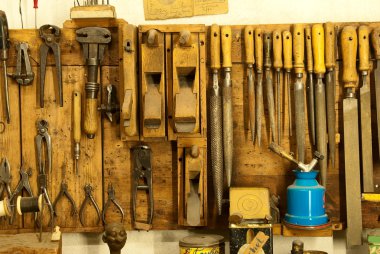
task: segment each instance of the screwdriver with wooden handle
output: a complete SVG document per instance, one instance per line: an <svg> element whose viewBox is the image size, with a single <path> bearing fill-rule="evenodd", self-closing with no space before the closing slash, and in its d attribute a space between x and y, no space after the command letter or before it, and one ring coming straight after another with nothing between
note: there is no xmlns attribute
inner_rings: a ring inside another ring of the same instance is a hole
<svg viewBox="0 0 380 254"><path fill-rule="evenodd" d="M363 192L374 192L373 171L372 143L371 116L371 96L370 92L369 71L370 70L369 63L369 31L368 26L363 25L359 27L358 32L359 58L359 70L361 74L362 85L360 89L360 106L361 138L361 157L363 177Z"/></svg>
<svg viewBox="0 0 380 254"><path fill-rule="evenodd" d="M222 101L221 90L218 83L218 72L220 68L220 29L218 25L214 24L211 27L211 41L210 45L211 57L211 68L213 72L213 84L210 93L210 109L209 107L210 115L210 127L211 165L216 203L219 215L221 215L222 209L223 187L223 135L221 127L223 123L222 114Z"/></svg>
<svg viewBox="0 0 380 254"><path fill-rule="evenodd" d="M297 159L302 162L304 162L305 150L305 105L303 76L304 68L304 29L303 25L298 24L294 25L293 38L293 48L294 66L294 70L296 78L294 84L294 93L295 115L296 134L297 154Z"/></svg>
<svg viewBox="0 0 380 254"><path fill-rule="evenodd" d="M78 164L80 156L80 149L81 129L81 93L78 91L73 91L73 129L74 149L74 162L75 166L76 174L79 175Z"/></svg>
<svg viewBox="0 0 380 254"><path fill-rule="evenodd" d="M255 103L254 82L253 70L254 58L254 31L252 26L246 26L244 31L245 47L245 61L247 65L247 73L248 95L249 117L249 119L252 141L254 144L255 136L255 116L254 107Z"/></svg>
<svg viewBox="0 0 380 254"><path fill-rule="evenodd" d="M290 79L291 71L293 67L292 58L292 35L290 31L284 31L283 34L283 50L284 64L285 76L284 83L284 87L287 91L287 95L288 117L288 128L289 128L288 132L289 136L292 136L292 113L291 92L291 88Z"/></svg>
<svg viewBox="0 0 380 254"><path fill-rule="evenodd" d="M228 188L231 184L232 169L233 167L233 125L232 92L231 72L232 64L231 55L232 39L231 26L222 26L221 31L221 36L223 59L223 66L225 74L223 89L223 123L224 163L225 172L227 177Z"/></svg>
<svg viewBox="0 0 380 254"><path fill-rule="evenodd" d="M264 62L265 80L265 84L267 101L269 114L269 118L271 134L270 142L276 142L275 135L275 123L274 102L273 85L271 73L272 62L271 57L272 39L272 35L269 33L264 33Z"/></svg>
<svg viewBox="0 0 380 254"><path fill-rule="evenodd" d="M316 76L317 80L315 84L315 106L316 128L316 136L317 150L325 157L319 164L321 173L322 185L326 187L327 175L327 151L326 128L326 100L325 85L323 82L323 78L326 71L325 63L324 36L324 29L322 24L316 24L312 26L312 42L314 61L314 72Z"/></svg>
<svg viewBox="0 0 380 254"><path fill-rule="evenodd" d="M313 63L312 40L311 27L307 26L305 29L306 50L307 66L307 81L306 85L307 95L308 118L309 126L309 134L311 138L311 141L312 145L315 145L315 110L314 95L313 68L314 68Z"/></svg>
<svg viewBox="0 0 380 254"><path fill-rule="evenodd" d="M38 4L38 0L33 0L33 5L34 3L33 7L35 10L35 29L37 29L37 14Z"/></svg>
<svg viewBox="0 0 380 254"><path fill-rule="evenodd" d="M379 134L380 132L380 26L379 28L375 28L372 32L371 37L372 48L373 47L376 60L376 69L374 69L375 90L376 103L377 123L377 129ZM378 145L380 148L380 134L377 135L378 139ZM380 149L378 149L379 151L379 156L380 154Z"/></svg>
<svg viewBox="0 0 380 254"><path fill-rule="evenodd" d="M325 32L325 56L327 73L326 74L326 89L327 123L328 138L329 158L330 158L332 167L335 167L335 120L335 74L334 76L335 70L335 29L333 23L329 22L324 24Z"/></svg>
<svg viewBox="0 0 380 254"><path fill-rule="evenodd" d="M356 69L357 43L357 36L355 27L347 26L343 28L341 35L341 42L343 66L343 74L342 79L345 91L343 102L344 153L346 197L347 225L346 236L347 246L360 245L362 244L362 220L361 199L360 176L359 143L358 105L356 97L356 92L358 79L358 75Z"/></svg>
<svg viewBox="0 0 380 254"><path fill-rule="evenodd" d="M257 143L260 148L261 145L261 122L263 111L263 89L262 85L263 79L263 42L262 35L263 37L262 30L258 28L255 31L255 60L257 81L256 88L255 113L256 127L257 139Z"/></svg>
<svg viewBox="0 0 380 254"><path fill-rule="evenodd" d="M281 145L281 129L282 131L281 114L282 99L281 90L281 77L282 73L281 70L283 66L282 55L282 40L281 31L276 29L273 33L273 66L275 70L276 74L276 104L277 113L277 132L278 144Z"/></svg>

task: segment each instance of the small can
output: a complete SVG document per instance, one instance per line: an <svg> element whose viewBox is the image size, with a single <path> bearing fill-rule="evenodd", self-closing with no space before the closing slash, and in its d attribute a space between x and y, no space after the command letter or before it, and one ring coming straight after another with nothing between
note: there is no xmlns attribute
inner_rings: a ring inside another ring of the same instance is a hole
<svg viewBox="0 0 380 254"><path fill-rule="evenodd" d="M179 243L180 250L180 254L225 254L224 237L219 235L204 235L198 234L200 235L191 235L183 238Z"/></svg>

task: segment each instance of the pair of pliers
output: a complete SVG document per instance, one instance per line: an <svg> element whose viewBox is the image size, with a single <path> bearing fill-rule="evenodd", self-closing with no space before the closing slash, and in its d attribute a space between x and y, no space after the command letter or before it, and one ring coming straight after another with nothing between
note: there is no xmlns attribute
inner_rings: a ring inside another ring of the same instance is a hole
<svg viewBox="0 0 380 254"><path fill-rule="evenodd" d="M85 198L82 203L80 209L79 214L79 218L82 225L83 226L85 225L84 220L83 214L87 203L90 202L94 207L97 213L98 217L97 224L98 224L101 218L101 213L99 207L96 202L92 194L93 188L90 184L86 184L84 188L85 194Z"/></svg>
<svg viewBox="0 0 380 254"><path fill-rule="evenodd" d="M107 210L111 204L111 202L115 205L120 212L122 217L121 219L121 223L123 223L125 214L121 206L118 202L115 197L115 190L111 183L109 183L107 193L108 193L108 197L107 201L104 206L102 213L102 219L104 224L106 224L105 215L107 211Z"/></svg>
<svg viewBox="0 0 380 254"><path fill-rule="evenodd" d="M10 167L9 160L8 162L7 158L3 158L0 164L0 197L3 197L4 193L5 190L9 199L12 195L10 186L11 180Z"/></svg>

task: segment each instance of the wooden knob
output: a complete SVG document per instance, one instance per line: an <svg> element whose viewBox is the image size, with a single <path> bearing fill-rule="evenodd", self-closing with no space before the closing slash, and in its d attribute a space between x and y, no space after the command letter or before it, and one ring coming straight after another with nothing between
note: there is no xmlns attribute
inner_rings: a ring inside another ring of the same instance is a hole
<svg viewBox="0 0 380 254"><path fill-rule="evenodd" d="M244 30L245 48L245 60L247 64L254 64L254 31L252 26L246 26Z"/></svg>
<svg viewBox="0 0 380 254"><path fill-rule="evenodd" d="M275 30L273 33L273 59L274 57L273 64L274 68L278 69L283 67L282 56L282 40L281 31L279 30Z"/></svg>
<svg viewBox="0 0 380 254"><path fill-rule="evenodd" d="M271 57L272 37L270 33L264 33L263 38L264 36L264 67L267 68L271 68L272 64Z"/></svg>
<svg viewBox="0 0 380 254"><path fill-rule="evenodd" d="M256 66L256 70L259 72L261 72L263 68L263 38L262 30L258 28L255 31L255 50Z"/></svg>
<svg viewBox="0 0 380 254"><path fill-rule="evenodd" d="M220 29L218 25L214 24L211 27L211 31L210 40L211 40L210 44L211 50L211 68L214 69L220 69L221 65L220 64Z"/></svg>
<svg viewBox="0 0 380 254"><path fill-rule="evenodd" d="M191 32L188 30L182 30L180 33L179 38L179 42L180 46L184 47L188 47L191 46L192 43L191 38Z"/></svg>
<svg viewBox="0 0 380 254"><path fill-rule="evenodd" d="M368 71L369 69L369 31L368 26L363 25L359 27L358 32L359 55L359 70L362 71Z"/></svg>
<svg viewBox="0 0 380 254"><path fill-rule="evenodd" d="M147 32L148 34L147 42L148 46L156 46L158 43L158 34L157 30L153 29L151 29Z"/></svg>
<svg viewBox="0 0 380 254"><path fill-rule="evenodd" d="M74 141L75 143L79 143L81 138L81 93L78 91L73 91L73 135Z"/></svg>
<svg viewBox="0 0 380 254"><path fill-rule="evenodd" d="M380 26L379 28L375 28L372 33L371 36L372 47L373 47L376 59L380 59Z"/></svg>
<svg viewBox="0 0 380 254"><path fill-rule="evenodd" d="M292 35L290 31L284 31L283 34L283 48L284 64L284 68L289 71L291 70L293 66L292 59Z"/></svg>
<svg viewBox="0 0 380 254"><path fill-rule="evenodd" d="M231 54L232 40L232 36L231 27L229 26L222 26L221 30L222 42L223 63L223 68L231 68L232 66Z"/></svg>
<svg viewBox="0 0 380 254"><path fill-rule="evenodd" d="M84 125L84 131L87 135L88 138L93 139L97 131L97 111L98 113L97 106L97 99L93 98L86 98L85 104L86 104L85 112Z"/></svg>
<svg viewBox="0 0 380 254"><path fill-rule="evenodd" d="M297 24L294 25L293 38L293 49L294 65L295 73L300 74L298 73L303 73L304 67L304 30L303 25Z"/></svg>
<svg viewBox="0 0 380 254"><path fill-rule="evenodd" d="M311 27L309 26L308 25L305 29L306 50L307 66L307 71L309 72L313 72L313 59L312 44L312 40Z"/></svg>
<svg viewBox="0 0 380 254"><path fill-rule="evenodd" d="M324 30L322 25L320 24L316 24L312 26L312 45L313 49L314 65L314 72L317 74L324 74L326 71L325 63L324 58L325 51L324 48Z"/></svg>
<svg viewBox="0 0 380 254"><path fill-rule="evenodd" d="M335 28L333 23L329 22L328 22L324 24L325 44L325 64L327 69L331 69L335 67Z"/></svg>
<svg viewBox="0 0 380 254"><path fill-rule="evenodd" d="M343 64L343 80L345 88L353 88L357 87L358 75L356 69L357 46L357 36L355 28L351 26L347 26L342 29L341 35L342 56Z"/></svg>

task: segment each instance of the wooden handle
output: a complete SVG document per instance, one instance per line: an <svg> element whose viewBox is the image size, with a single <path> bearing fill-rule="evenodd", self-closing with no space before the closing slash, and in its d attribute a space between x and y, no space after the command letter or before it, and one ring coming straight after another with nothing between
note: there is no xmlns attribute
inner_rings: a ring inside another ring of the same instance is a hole
<svg viewBox="0 0 380 254"><path fill-rule="evenodd" d="M333 23L329 22L328 22L324 24L325 44L325 64L327 69L331 69L335 67L335 28Z"/></svg>
<svg viewBox="0 0 380 254"><path fill-rule="evenodd" d="M262 30L258 28L255 31L255 52L256 64L256 68L258 72L261 72L263 67L263 38Z"/></svg>
<svg viewBox="0 0 380 254"><path fill-rule="evenodd" d="M304 32L303 25L297 24L294 25L293 38L293 46L294 68L295 73L300 74L298 73L303 73L304 67Z"/></svg>
<svg viewBox="0 0 380 254"><path fill-rule="evenodd" d="M372 47L373 47L376 59L380 59L380 26L379 28L375 28L372 33L371 36Z"/></svg>
<svg viewBox="0 0 380 254"><path fill-rule="evenodd" d="M343 64L343 80L345 88L353 88L357 87L358 74L357 73L356 68L357 46L357 36L355 28L351 26L347 26L342 29L341 35L342 56Z"/></svg>
<svg viewBox="0 0 380 254"><path fill-rule="evenodd" d="M148 46L154 46L158 44L158 34L157 30L153 29L151 29L147 32L148 34L147 42Z"/></svg>
<svg viewBox="0 0 380 254"><path fill-rule="evenodd" d="M244 30L245 48L245 54L246 58L245 59L247 64L254 64L254 31L252 26L246 26Z"/></svg>
<svg viewBox="0 0 380 254"><path fill-rule="evenodd" d="M84 126L84 131L87 135L89 138L93 138L97 131L97 111L98 113L97 106L97 99L87 98L86 99L85 103L86 105L85 111Z"/></svg>
<svg viewBox="0 0 380 254"><path fill-rule="evenodd" d="M220 28L218 25L214 24L211 27L211 33L210 37L211 43L210 41L211 53L211 68L214 69L220 69L221 65L220 64Z"/></svg>
<svg viewBox="0 0 380 254"><path fill-rule="evenodd" d="M359 70L362 71L368 71L369 69L369 31L368 26L363 25L359 27L358 32L359 55Z"/></svg>
<svg viewBox="0 0 380 254"><path fill-rule="evenodd" d="M307 64L307 71L309 72L313 72L313 59L312 44L312 40L311 27L309 26L308 25L305 29L306 50Z"/></svg>
<svg viewBox="0 0 380 254"><path fill-rule="evenodd" d="M231 27L229 26L222 26L221 30L222 38L222 43L223 63L223 68L230 68L232 67L231 54L232 40L232 36Z"/></svg>
<svg viewBox="0 0 380 254"><path fill-rule="evenodd" d="M283 34L283 48L284 64L284 68L289 71L290 70L291 70L293 66L292 59L292 35L290 31L284 31Z"/></svg>
<svg viewBox="0 0 380 254"><path fill-rule="evenodd" d="M271 57L272 37L270 33L265 33L263 34L264 40L264 67L269 68L271 68L272 64Z"/></svg>
<svg viewBox="0 0 380 254"><path fill-rule="evenodd" d="M81 93L78 91L73 91L73 135L74 141L75 143L79 143L81 138Z"/></svg>
<svg viewBox="0 0 380 254"><path fill-rule="evenodd" d="M320 24L316 24L312 26L312 45L313 49L314 65L314 72L317 74L324 74L326 71L325 63L324 58L325 51L324 48L324 30L322 25Z"/></svg>
<svg viewBox="0 0 380 254"><path fill-rule="evenodd" d="M274 57L273 64L274 68L281 68L283 67L282 56L282 40L281 31L279 30L275 30L273 33L273 59Z"/></svg>
<svg viewBox="0 0 380 254"><path fill-rule="evenodd" d="M188 30L182 30L181 32L180 30L179 38L179 42L180 46L184 47L188 47L192 45L191 34L192 33Z"/></svg>

